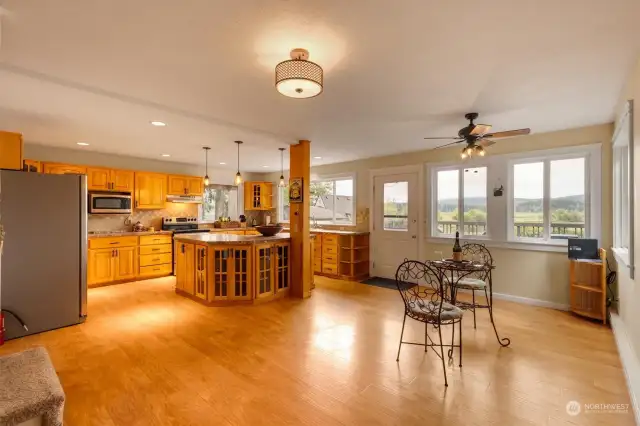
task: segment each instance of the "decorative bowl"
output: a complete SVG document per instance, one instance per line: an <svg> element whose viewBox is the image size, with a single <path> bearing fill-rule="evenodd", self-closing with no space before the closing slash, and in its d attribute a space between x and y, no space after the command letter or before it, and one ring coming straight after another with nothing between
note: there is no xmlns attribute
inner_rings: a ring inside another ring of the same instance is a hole
<svg viewBox="0 0 640 426"><path fill-rule="evenodd" d="M264 236L273 236L277 234L283 230L283 225L273 224L271 225L256 226L255 229L259 232Z"/></svg>

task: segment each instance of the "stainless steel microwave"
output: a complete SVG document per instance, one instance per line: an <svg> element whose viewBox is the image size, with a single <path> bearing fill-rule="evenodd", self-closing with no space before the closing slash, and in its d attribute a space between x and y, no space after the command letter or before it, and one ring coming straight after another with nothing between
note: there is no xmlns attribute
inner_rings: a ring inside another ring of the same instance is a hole
<svg viewBox="0 0 640 426"><path fill-rule="evenodd" d="M88 212L90 214L132 214L132 198L130 193L95 192L89 193Z"/></svg>

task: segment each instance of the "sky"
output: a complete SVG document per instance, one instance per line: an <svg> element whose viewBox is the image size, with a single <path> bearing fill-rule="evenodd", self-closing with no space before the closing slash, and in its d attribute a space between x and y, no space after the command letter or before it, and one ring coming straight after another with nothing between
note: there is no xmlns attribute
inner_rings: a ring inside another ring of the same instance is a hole
<svg viewBox="0 0 640 426"><path fill-rule="evenodd" d="M583 195L585 191L585 161L583 157L577 159L555 160L551 162L550 178L551 198L563 197L573 195ZM534 199L543 197L543 162L531 163L514 165L514 198ZM464 173L465 185L465 197L486 197L487 184L486 179L487 167L468 168ZM458 170L438 171L438 196L440 200L457 198L458 192Z"/></svg>

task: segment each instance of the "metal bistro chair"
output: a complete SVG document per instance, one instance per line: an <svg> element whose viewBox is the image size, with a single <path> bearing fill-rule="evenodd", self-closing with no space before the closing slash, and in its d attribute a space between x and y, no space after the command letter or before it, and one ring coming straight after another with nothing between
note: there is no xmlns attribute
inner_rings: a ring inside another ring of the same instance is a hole
<svg viewBox="0 0 640 426"><path fill-rule="evenodd" d="M460 279L455 285L456 289L461 289L470 290L472 294L472 303L456 300L455 305L463 309L472 310L473 314L474 329L476 329L476 308L482 308L491 309L489 296L487 292L487 287L491 276L491 267L481 271L472 273ZM493 266L493 260L490 251L483 244L475 243L466 243L462 245L462 256L468 260L473 259L487 266ZM486 304L476 303L475 291L484 291L485 294ZM444 277L449 285L450 278Z"/></svg>
<svg viewBox="0 0 640 426"><path fill-rule="evenodd" d="M444 346L451 347L449 353L452 358L454 346L459 348L459 366L462 367L462 329L461 324L463 313L461 309L446 302L443 297L443 287L435 271L425 263L417 261L406 260L398 268L396 272L396 284L404 303L405 308L398 352L396 361L398 361L402 344L408 344L424 346L426 353L428 348L432 349L441 360L444 374L445 386L448 386L445 363ZM425 324L425 343L407 342L402 340L407 316ZM455 345L453 339L450 345L443 343L442 334L442 326L450 325L454 328L457 323L459 328L459 344ZM438 330L439 343L435 344L428 334L428 325L431 325ZM434 349L435 345L440 347L440 352Z"/></svg>

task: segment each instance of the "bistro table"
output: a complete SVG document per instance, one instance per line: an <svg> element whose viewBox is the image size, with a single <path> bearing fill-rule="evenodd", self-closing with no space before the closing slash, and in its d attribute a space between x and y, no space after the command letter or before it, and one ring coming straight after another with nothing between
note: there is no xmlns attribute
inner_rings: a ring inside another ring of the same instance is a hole
<svg viewBox="0 0 640 426"><path fill-rule="evenodd" d="M428 264L437 270L441 286L445 299L449 298L450 303L463 309L470 309L472 305L466 302L456 300L458 288L457 284L461 279L474 275L481 274L488 283L489 290L488 305L476 305L476 307L483 308L488 308L492 325L498 342L501 346L506 347L510 345L510 339L506 337L501 339L498 333L493 316L492 297L492 270L496 268L494 265L466 260L460 261L454 261L450 259L428 261Z"/></svg>

